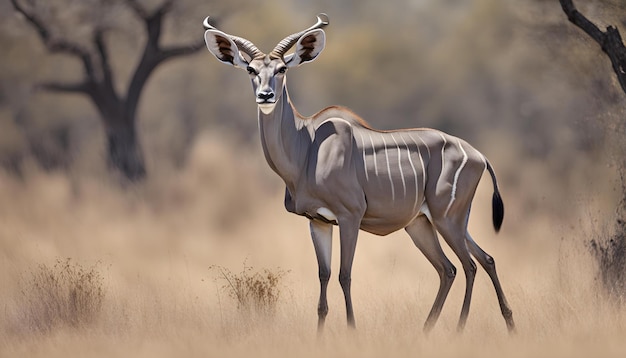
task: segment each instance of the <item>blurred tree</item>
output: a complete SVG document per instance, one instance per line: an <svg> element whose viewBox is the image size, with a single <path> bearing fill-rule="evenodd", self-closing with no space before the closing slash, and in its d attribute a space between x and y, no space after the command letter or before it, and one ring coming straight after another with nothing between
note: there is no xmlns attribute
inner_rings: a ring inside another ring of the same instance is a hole
<svg viewBox="0 0 626 358"><path fill-rule="evenodd" d="M625 47L618 29L614 26L608 26L604 32L577 10L572 0L559 0L563 10L568 17L568 20L584 31L596 42L600 45L602 49L607 55L611 61L613 69L616 74L622 90L626 93L626 47Z"/></svg>
<svg viewBox="0 0 626 358"><path fill-rule="evenodd" d="M600 280L608 292L623 301L626 297L626 160L622 157L618 159L621 182L621 198L616 211L617 218L614 231L608 239L600 240L592 239L590 243L592 252L598 264ZM602 50L609 58L622 90L626 93L626 50L619 31L617 27L610 25L603 31L576 8L572 0L559 0L563 10L571 22L582 30L601 46ZM623 118L621 118L623 128ZM619 144L623 146L624 142Z"/></svg>
<svg viewBox="0 0 626 358"><path fill-rule="evenodd" d="M137 0L105 0L71 1L60 11L47 1L33 0L11 0L12 5L28 22L36 30L49 53L69 55L81 61L83 69L83 78L77 81L40 83L39 88L55 92L81 94L89 98L98 111L106 131L108 163L130 181L142 180L146 175L146 171L142 149L137 135L136 116L140 96L148 79L157 67L168 60L192 54L204 47L202 38L190 44L162 46L161 41L164 18L173 11L175 0L166 0L154 5L155 1L141 2ZM146 37L137 65L131 74L125 93L120 94L115 82L115 74L111 64L110 47L105 38L112 29L116 28L115 22L123 18L123 12L129 10L143 23ZM79 26L73 28L68 22L69 17L74 21L87 23L87 44L71 37L69 32L85 30ZM63 32L63 26L70 28ZM88 7L90 11L81 11Z"/></svg>

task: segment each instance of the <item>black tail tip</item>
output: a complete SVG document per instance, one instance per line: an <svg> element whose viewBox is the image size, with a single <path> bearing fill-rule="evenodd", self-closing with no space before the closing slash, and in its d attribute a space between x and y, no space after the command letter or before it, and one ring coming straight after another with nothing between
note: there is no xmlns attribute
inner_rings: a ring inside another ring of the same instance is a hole
<svg viewBox="0 0 626 358"><path fill-rule="evenodd" d="M495 191L493 195L492 202L492 207L493 223L495 231L499 232L502 225L503 220L504 216L504 205L501 197L498 191Z"/></svg>

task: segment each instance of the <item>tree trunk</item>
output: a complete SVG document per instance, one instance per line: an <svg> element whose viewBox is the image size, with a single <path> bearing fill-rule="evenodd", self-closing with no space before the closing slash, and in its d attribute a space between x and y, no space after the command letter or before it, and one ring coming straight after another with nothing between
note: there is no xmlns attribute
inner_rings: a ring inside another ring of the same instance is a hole
<svg viewBox="0 0 626 358"><path fill-rule="evenodd" d="M31 1L21 0L10 0L13 6L37 31L44 44L50 53L61 53L75 57L82 62L85 77L77 82L50 82L42 84L40 88L63 93L75 93L89 96L100 113L107 132L107 142L108 164L110 168L116 170L131 182L139 181L147 177L142 150L138 138L135 124L136 113L141 93L148 79L156 67L168 60L193 54L205 47L203 38L199 38L193 43L174 46L160 46L164 18L174 7L175 0L165 0L155 9L149 10L136 0L125 0L126 4L144 24L147 39L139 63L132 74L125 97L117 94L109 54L109 49L105 40L105 32L111 28L98 24L92 24L91 31L93 49L55 35L54 27L45 15L47 8L38 6ZM110 11L116 11L114 4Z"/></svg>
<svg viewBox="0 0 626 358"><path fill-rule="evenodd" d="M125 178L133 182L143 180L146 176L146 171L143 154L135 126L135 122L124 122L125 123L107 127L107 135L108 163L110 167L120 172Z"/></svg>

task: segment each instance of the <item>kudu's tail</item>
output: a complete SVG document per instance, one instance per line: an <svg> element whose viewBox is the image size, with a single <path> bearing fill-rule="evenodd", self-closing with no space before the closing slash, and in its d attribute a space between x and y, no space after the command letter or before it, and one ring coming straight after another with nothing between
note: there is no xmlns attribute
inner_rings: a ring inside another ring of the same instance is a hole
<svg viewBox="0 0 626 358"><path fill-rule="evenodd" d="M504 205L498 188L496 176L494 171L490 163L486 159L486 167L489 172L491 176L494 188L494 191L492 199L492 215L494 228L496 232L499 232L504 218Z"/></svg>

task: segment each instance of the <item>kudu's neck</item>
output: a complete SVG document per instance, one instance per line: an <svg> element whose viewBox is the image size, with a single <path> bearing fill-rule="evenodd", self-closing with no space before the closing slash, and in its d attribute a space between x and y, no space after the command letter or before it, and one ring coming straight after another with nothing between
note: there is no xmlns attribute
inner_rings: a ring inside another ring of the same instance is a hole
<svg viewBox="0 0 626 358"><path fill-rule="evenodd" d="M261 142L266 159L271 168L281 177L292 192L296 182L302 173L308 148L311 142L311 135L305 125L305 121L300 117L290 101L287 90L286 85L283 85L282 94L272 111L266 114L259 109L258 111Z"/></svg>

